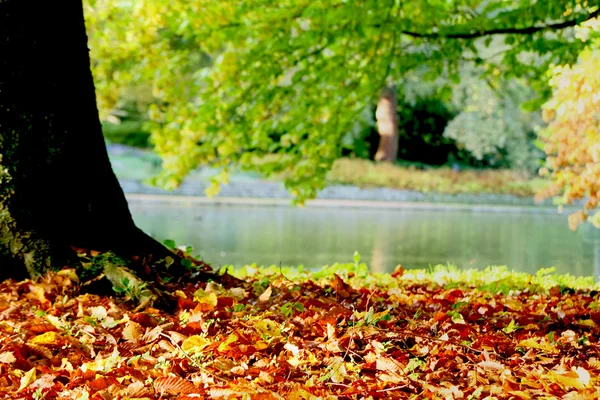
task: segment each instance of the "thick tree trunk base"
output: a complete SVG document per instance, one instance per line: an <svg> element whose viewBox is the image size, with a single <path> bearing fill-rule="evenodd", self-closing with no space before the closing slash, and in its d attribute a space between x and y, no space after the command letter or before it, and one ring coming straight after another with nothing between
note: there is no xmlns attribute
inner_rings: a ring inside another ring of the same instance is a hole
<svg viewBox="0 0 600 400"><path fill-rule="evenodd" d="M0 279L37 276L52 268L59 268L77 259L72 247L114 252L124 258L152 256L155 261L170 256L177 261L178 257L136 227L129 211L125 197L111 168L98 116L81 1L31 3L23 0L5 0L0 3ZM153 279L157 272L144 268L137 273ZM186 272L176 263L168 271L170 275Z"/></svg>

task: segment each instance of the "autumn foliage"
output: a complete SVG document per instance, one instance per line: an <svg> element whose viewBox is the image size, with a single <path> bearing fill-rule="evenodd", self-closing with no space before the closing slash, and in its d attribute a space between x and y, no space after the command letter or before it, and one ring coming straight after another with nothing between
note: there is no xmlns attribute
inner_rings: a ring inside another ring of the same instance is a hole
<svg viewBox="0 0 600 400"><path fill-rule="evenodd" d="M456 284L441 276L424 278L400 268L391 276L356 275L352 272L290 279L276 272L271 275L258 271L244 280L188 284L173 292L179 298L176 311L166 312L151 308L138 309L121 299L81 293L80 283L72 270L65 270L37 281L7 282L0 284L0 397L15 399L292 399L497 398L501 399L564 398L594 398L600 395L600 348L598 343L600 314L596 291L539 286L543 276L525 278L524 289L508 289L502 279L479 288Z"/></svg>
<svg viewBox="0 0 600 400"><path fill-rule="evenodd" d="M590 215L591 211L597 207L600 200L600 73L600 52L585 51L581 56L579 63L571 67L567 66L558 68L551 82L553 89L553 96L544 109L544 117L549 123L545 140L545 151L549 155L547 160L552 186L539 195L545 197L561 195L563 204L570 204L576 200L585 199L583 209L569 216L569 225L573 230L582 222L586 221L589 217L596 226L600 226L600 214Z"/></svg>

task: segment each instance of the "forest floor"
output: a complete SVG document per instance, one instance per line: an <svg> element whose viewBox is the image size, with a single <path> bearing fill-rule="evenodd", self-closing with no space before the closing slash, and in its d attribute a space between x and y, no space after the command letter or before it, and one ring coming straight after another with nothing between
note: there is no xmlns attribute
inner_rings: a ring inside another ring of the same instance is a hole
<svg viewBox="0 0 600 400"><path fill-rule="evenodd" d="M252 265L234 273L239 279L225 279L222 284L197 282L183 285L172 293L178 298L176 310L169 312L147 306L140 307L123 297L82 294L81 286L73 270L64 270L37 281L7 282L0 284L0 397L15 399L363 399L429 398L434 399L583 399L600 397L600 307L597 284L593 279L556 276L546 269L533 276L493 267L484 271L461 271L446 266L426 271L404 270L400 265L392 275L372 275L356 256L355 263L325 267L318 272L258 268Z"/></svg>

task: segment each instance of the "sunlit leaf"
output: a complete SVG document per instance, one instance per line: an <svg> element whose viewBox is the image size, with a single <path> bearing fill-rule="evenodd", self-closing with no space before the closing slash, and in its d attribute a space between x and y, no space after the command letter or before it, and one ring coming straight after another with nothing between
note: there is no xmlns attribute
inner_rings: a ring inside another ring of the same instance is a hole
<svg viewBox="0 0 600 400"><path fill-rule="evenodd" d="M59 344L62 340L61 335L54 331L50 331L37 336L29 340L29 343L34 344Z"/></svg>
<svg viewBox="0 0 600 400"><path fill-rule="evenodd" d="M211 342L204 337L198 335L194 335L185 339L181 345L182 349L185 351L199 351L211 343Z"/></svg>
<svg viewBox="0 0 600 400"><path fill-rule="evenodd" d="M37 369L33 368L26 373L21 377L20 381L20 385L18 391L20 391L26 388L32 383L36 380L36 370Z"/></svg>
<svg viewBox="0 0 600 400"><path fill-rule="evenodd" d="M14 363L16 360L12 352L8 351L0 353L0 361L1 363L10 364Z"/></svg>

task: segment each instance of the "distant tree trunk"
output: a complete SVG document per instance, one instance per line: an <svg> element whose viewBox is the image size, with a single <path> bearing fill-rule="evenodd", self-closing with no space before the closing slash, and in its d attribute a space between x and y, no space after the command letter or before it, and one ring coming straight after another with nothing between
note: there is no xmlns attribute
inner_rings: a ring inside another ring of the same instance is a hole
<svg viewBox="0 0 600 400"><path fill-rule="evenodd" d="M375 155L375 160L385 162L395 162L398 152L398 127L397 104L397 95L395 87L387 86L381 92L376 111L376 115L377 127L380 137L378 149Z"/></svg>
<svg viewBox="0 0 600 400"><path fill-rule="evenodd" d="M0 278L21 278L38 275L50 267L60 267L74 256L71 246L105 251L110 250L125 257L136 254L153 254L157 258L173 254L135 226L124 195L111 168L98 116L81 1L73 0L33 2L24 0L2 0L0 4Z"/></svg>

